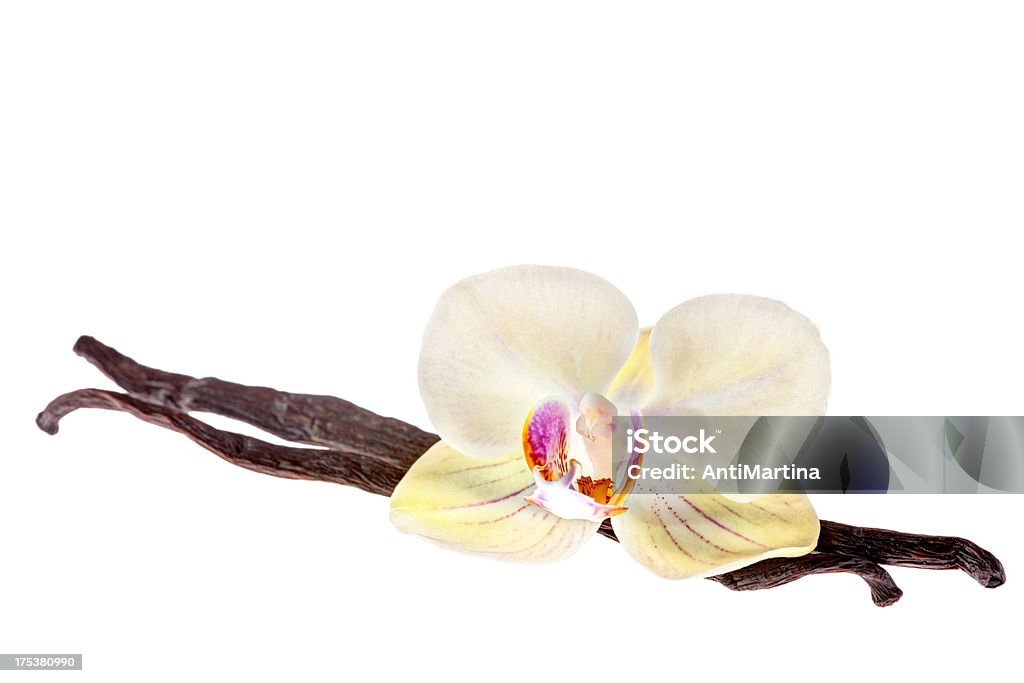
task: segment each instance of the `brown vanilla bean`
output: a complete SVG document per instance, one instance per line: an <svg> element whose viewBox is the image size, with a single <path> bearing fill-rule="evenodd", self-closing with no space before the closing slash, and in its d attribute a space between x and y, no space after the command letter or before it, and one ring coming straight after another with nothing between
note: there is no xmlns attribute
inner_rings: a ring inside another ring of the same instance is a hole
<svg viewBox="0 0 1024 683"><path fill-rule="evenodd" d="M991 553L968 540L956 537L932 536L853 526L830 521L822 520L817 550L828 553L834 553L865 558L877 563L896 566L931 569L959 569L971 576L983 586L989 588L997 587L1006 582L1005 571L1000 561Z"/></svg>
<svg viewBox="0 0 1024 683"><path fill-rule="evenodd" d="M261 473L286 478L322 481L354 486L368 492L388 496L408 469L385 458L337 450L281 446L248 436L217 429L178 410L120 393L97 389L84 389L63 395L53 400L37 417L37 425L48 434L57 434L60 419L78 408L93 408L123 411L149 423L179 432L232 464Z"/></svg>
<svg viewBox="0 0 1024 683"><path fill-rule="evenodd" d="M90 336L81 336L75 345L73 351L93 364L129 394L187 412L194 411L210 412L245 422L288 441L329 447L391 460L407 469L425 451L438 440L437 436L400 420L384 417L342 399L330 396L288 393L265 387L246 386L213 378L196 378L181 374L167 372L144 366Z"/></svg>
<svg viewBox="0 0 1024 683"><path fill-rule="evenodd" d="M708 578L733 590L741 591L766 589L781 586L806 576L829 573L852 573L861 577L869 586L873 602L878 606L889 606L898 601L903 593L893 580L890 574L877 564L862 558L830 553L815 552L801 557L767 559L744 568Z"/></svg>
<svg viewBox="0 0 1024 683"><path fill-rule="evenodd" d="M36 418L40 429L55 435L61 418L77 408L99 408L127 412L147 422L180 432L231 463L256 471L281 477L324 481L354 486L375 494L389 495L408 468L438 437L394 418L383 417L336 397L291 393L227 382L213 378L200 379L146 367L92 338L81 337L74 349L130 394L94 389L79 390L57 398ZM966 539L908 534L884 530L860 528L823 520L817 551L804 557L766 560L745 568L710 578L736 591L776 587L808 575L849 571L868 582L876 605L890 605L903 594L879 564L965 571L985 587L996 587L1006 580L1001 563L991 554ZM325 449L280 446L247 436L217 429L187 414L192 410L209 412L241 420L290 441L329 447ZM606 519L599 532L612 540L618 540Z"/></svg>

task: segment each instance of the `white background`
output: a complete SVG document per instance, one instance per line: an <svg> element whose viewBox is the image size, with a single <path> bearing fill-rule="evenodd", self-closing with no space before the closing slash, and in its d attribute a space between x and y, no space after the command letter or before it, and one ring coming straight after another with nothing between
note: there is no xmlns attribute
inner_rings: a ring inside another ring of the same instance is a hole
<svg viewBox="0 0 1024 683"><path fill-rule="evenodd" d="M36 2L4 2L0 15L0 202L3 311L0 480L0 652L84 652L85 672L39 675L71 680L247 679L330 680L378 674L402 678L489 679L845 679L886 671L945 681L1017 666L1024 552L1016 523L1024 507L1021 496L818 498L823 518L973 538L1005 560L1011 582L990 592L960 573L892 570L907 594L896 607L875 609L861 580L848 575L814 577L777 590L737 594L704 580L674 583L655 578L602 538L562 564L525 568L451 554L391 528L385 499L332 485L275 479L232 467L182 437L116 413L76 412L53 438L35 430L34 414L59 392L109 383L69 349L86 332L153 366L298 391L334 394L429 428L417 391L415 367L421 331L441 290L463 276L522 261L571 265L604 275L629 295L646 325L679 301L708 292L741 291L780 298L818 322L834 359L834 414L1021 414L1022 354L1018 231L1022 225L1024 19L1019 4L927 2L798 3L422 2Z"/></svg>

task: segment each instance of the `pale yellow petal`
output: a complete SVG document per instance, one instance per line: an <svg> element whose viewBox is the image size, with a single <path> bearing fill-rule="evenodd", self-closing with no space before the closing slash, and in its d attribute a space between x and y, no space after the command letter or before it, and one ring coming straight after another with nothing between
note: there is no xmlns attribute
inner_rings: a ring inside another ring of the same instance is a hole
<svg viewBox="0 0 1024 683"><path fill-rule="evenodd" d="M645 328L640 331L638 339L630 356L612 382L607 396L613 404L617 406L622 414L627 414L631 408L639 409L646 404L654 385L654 374L650 356L650 347L649 343L652 328Z"/></svg>
<svg viewBox="0 0 1024 683"><path fill-rule="evenodd" d="M429 417L443 440L462 452L475 457L499 457L520 448L522 422L537 401L552 394L576 403L587 392L604 393L637 342L638 326L635 311L625 296L605 280L585 272L566 268L519 265L467 278L442 294L424 335L419 365L419 386Z"/></svg>
<svg viewBox="0 0 1024 683"><path fill-rule="evenodd" d="M778 301L746 295L711 295L685 302L662 317L651 332L650 353L654 376L654 389L643 411L645 415L815 415L824 413L830 386L829 355L814 324L804 316Z"/></svg>
<svg viewBox="0 0 1024 683"><path fill-rule="evenodd" d="M538 563L556 561L572 555L595 533L599 525L589 521L563 519L525 501L535 490L533 477L527 467L521 451L495 459L481 460L466 456L440 441L426 452L410 469L396 488L391 498L391 520L401 531L419 535L455 550L507 560Z"/></svg>
<svg viewBox="0 0 1024 683"><path fill-rule="evenodd" d="M741 503L717 494L638 494L634 492L627 501L628 512L611 519L613 527L627 554L659 576L674 579L709 576L727 572L773 557L796 557L812 551L817 543L820 522L807 497L801 494L774 494L762 496L750 503Z"/></svg>

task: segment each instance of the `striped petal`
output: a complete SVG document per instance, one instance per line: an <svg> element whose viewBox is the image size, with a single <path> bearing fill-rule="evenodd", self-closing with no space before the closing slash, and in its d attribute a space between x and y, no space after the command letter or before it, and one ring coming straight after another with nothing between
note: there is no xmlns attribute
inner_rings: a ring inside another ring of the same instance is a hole
<svg viewBox="0 0 1024 683"><path fill-rule="evenodd" d="M599 525L589 521L563 519L525 501L535 490L533 476L527 468L520 450L502 457L484 461L463 455L442 441L429 449L404 476L391 497L391 520L401 531L416 534L455 550L507 560L538 563L556 561L572 555L595 533Z"/></svg>
<svg viewBox="0 0 1024 683"><path fill-rule="evenodd" d="M812 322L782 303L771 299L742 295L711 295L685 302L662 317L651 332L650 357L654 375L653 391L643 411L644 415L816 415L824 413L830 385L829 354Z"/></svg>
<svg viewBox="0 0 1024 683"><path fill-rule="evenodd" d="M523 419L538 400L550 395L564 396L574 405L588 392L604 392L632 350L637 339L638 325L635 311L623 294L603 279L576 269L519 265L468 278L450 288L441 297L425 331L419 364L419 380L422 397L431 421L447 444L473 457L499 457L520 449Z"/></svg>
<svg viewBox="0 0 1024 683"><path fill-rule="evenodd" d="M629 511L612 519L613 528L626 551L632 558L660 576L673 579L708 576L727 572L773 557L794 557L806 554L816 547L819 530L818 518L807 497L801 494L774 494L762 496L752 502L741 503L717 494L697 494L691 495L639 493L635 491L628 501Z"/></svg>

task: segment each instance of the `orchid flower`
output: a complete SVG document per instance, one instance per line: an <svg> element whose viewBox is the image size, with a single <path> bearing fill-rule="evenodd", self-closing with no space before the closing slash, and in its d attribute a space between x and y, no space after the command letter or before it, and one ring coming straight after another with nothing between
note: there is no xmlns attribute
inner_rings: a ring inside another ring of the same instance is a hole
<svg viewBox="0 0 1024 683"><path fill-rule="evenodd" d="M803 494L768 494L745 502L717 493L676 494L631 492L628 480L617 486L612 471L610 438L613 417L809 415L824 414L830 383L829 355L814 324L779 301L744 295L712 295L690 300L670 310L651 328L639 329L637 314L625 296L607 281L580 270L518 265L467 278L443 292L424 333L419 364L419 385L427 413L442 438L411 467L391 496L391 519L398 528L457 550L511 560L541 562L560 560L576 552L608 517L627 554L655 573L672 579L728 572L769 557L793 557L809 553L816 545L820 525L814 509Z"/></svg>

